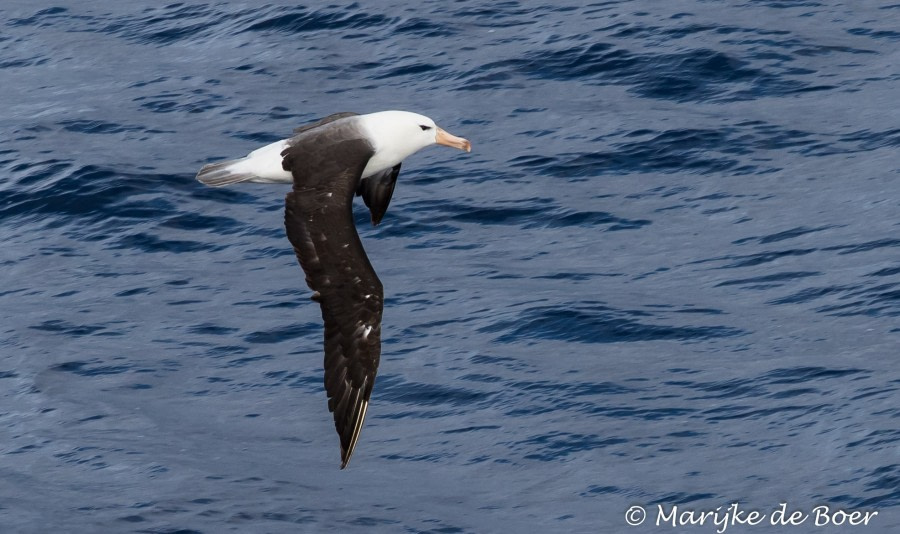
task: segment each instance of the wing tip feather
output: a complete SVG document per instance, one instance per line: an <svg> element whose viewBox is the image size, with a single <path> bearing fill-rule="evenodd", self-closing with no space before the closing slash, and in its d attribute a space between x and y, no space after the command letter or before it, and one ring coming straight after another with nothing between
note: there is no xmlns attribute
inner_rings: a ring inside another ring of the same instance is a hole
<svg viewBox="0 0 900 534"><path fill-rule="evenodd" d="M341 466L341 470L345 469L347 465L348 465L360 436L361 430L366 416L368 404L368 400L362 400L357 417L354 422L354 427L349 444L346 448L341 444L341 455L342 461Z"/></svg>

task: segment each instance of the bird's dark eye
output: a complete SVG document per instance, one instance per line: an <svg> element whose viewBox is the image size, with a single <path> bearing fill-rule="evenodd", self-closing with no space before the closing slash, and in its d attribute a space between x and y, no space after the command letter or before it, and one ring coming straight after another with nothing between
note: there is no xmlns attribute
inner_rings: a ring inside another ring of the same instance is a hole
<svg viewBox="0 0 900 534"><path fill-rule="evenodd" d="M424 125L420 125L420 128L424 131L430 130L431 128L431 126Z"/></svg>

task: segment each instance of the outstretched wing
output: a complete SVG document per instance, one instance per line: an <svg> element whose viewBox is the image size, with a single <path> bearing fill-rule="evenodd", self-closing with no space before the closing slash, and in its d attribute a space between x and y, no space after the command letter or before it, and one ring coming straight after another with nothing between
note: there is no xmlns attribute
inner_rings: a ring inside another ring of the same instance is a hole
<svg viewBox="0 0 900 534"><path fill-rule="evenodd" d="M306 282L314 292L312 299L320 303L324 322L325 386L341 445L342 469L347 465L356 446L365 417L380 358L381 346L380 340L383 299L382 285L368 259L355 228L351 206L363 169L374 151L364 139L342 140L336 132L324 132L285 150L282 155L284 168L292 172L294 179L293 191L286 196L285 224L287 235L306 274Z"/></svg>

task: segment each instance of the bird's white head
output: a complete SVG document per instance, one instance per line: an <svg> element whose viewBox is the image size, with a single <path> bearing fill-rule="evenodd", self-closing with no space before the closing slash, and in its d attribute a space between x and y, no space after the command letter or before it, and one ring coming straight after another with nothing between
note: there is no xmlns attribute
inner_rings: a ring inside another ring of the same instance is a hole
<svg viewBox="0 0 900 534"><path fill-rule="evenodd" d="M360 116L377 153L374 157L384 161L385 168L391 167L421 149L433 144L439 144L470 152L471 144L468 140L450 134L436 125L434 121L428 117L407 111L384 111Z"/></svg>

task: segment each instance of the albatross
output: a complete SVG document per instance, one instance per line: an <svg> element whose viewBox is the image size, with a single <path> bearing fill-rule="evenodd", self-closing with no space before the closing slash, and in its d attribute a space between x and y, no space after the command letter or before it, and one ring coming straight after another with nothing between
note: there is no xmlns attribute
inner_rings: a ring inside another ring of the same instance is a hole
<svg viewBox="0 0 900 534"><path fill-rule="evenodd" d="M206 165L198 172L197 179L208 186L218 187L243 182L266 183L289 183L293 185L285 200L285 231L306 276L306 283L313 292L312 299L320 304L324 327L324 383L341 446L341 470L346 467L356 447L365 418L380 359L383 287L362 246L352 217L352 199L361 195L370 212L372 225L378 225L387 210L403 159L430 145L439 144L470 152L469 140L449 134L428 117L407 111L384 111L362 115L348 112L334 114L294 130L293 136L255 150L245 157Z"/></svg>

